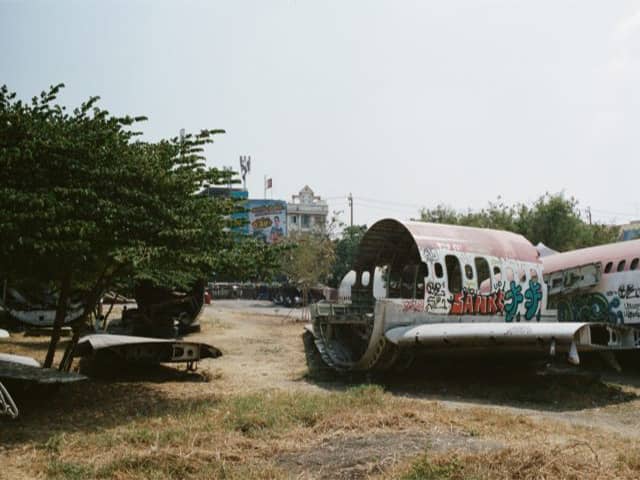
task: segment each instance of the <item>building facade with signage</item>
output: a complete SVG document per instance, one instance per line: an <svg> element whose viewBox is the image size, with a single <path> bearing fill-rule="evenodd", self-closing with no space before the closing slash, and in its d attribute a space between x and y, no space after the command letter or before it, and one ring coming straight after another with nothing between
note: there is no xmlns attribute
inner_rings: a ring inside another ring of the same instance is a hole
<svg viewBox="0 0 640 480"><path fill-rule="evenodd" d="M313 190L306 184L303 189L296 195L292 195L292 201L287 204L287 227L290 234L297 232L305 233L318 232L322 232L326 229L326 225L328 213L328 204L319 196L315 195Z"/></svg>

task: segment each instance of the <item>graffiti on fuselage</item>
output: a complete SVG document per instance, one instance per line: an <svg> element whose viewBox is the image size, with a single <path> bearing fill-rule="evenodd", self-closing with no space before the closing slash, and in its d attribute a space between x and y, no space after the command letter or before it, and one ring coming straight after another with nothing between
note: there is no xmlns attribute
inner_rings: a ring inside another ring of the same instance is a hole
<svg viewBox="0 0 640 480"><path fill-rule="evenodd" d="M586 293L577 294L560 300L557 307L559 321L607 322L616 324L629 323L640 323L640 285L633 278L638 276L638 272L622 272L603 276L599 284Z"/></svg>
<svg viewBox="0 0 640 480"><path fill-rule="evenodd" d="M504 292L500 291L489 294L480 294L473 290L464 289L462 293L457 293L452 296L450 302L451 305L448 313L451 315L492 315L501 314L505 311L504 298Z"/></svg>
<svg viewBox="0 0 640 480"><path fill-rule="evenodd" d="M425 309L425 303L423 300L413 299L403 301L402 310L403 313L412 312L423 312Z"/></svg>
<svg viewBox="0 0 640 480"><path fill-rule="evenodd" d="M620 299L625 299L640 298L640 287L632 284L627 284L625 285L620 285L618 288L617 294Z"/></svg>
<svg viewBox="0 0 640 480"><path fill-rule="evenodd" d="M536 279L541 277L540 265L493 257L485 258L492 273L491 277L478 284L477 271L473 268L473 277L464 275L460 291L452 294L447 287L447 276L436 279L425 278L424 311L438 314L464 316L503 316L505 322L540 321L542 311L544 307L544 286ZM464 272L466 266L475 266L476 255L464 252L440 251L436 249L423 250L423 258L443 259L448 255L456 255ZM405 302L404 311L416 311L419 306ZM435 272L435 261L428 266L431 272ZM447 267L441 264L442 269Z"/></svg>
<svg viewBox="0 0 640 480"><path fill-rule="evenodd" d="M619 310L620 304L620 299L616 296L610 301L602 294L597 292L578 295L568 299L564 299L558 302L558 320L562 322L572 321L595 322L624 323L624 314Z"/></svg>
<svg viewBox="0 0 640 480"><path fill-rule="evenodd" d="M449 304L447 300L447 294L444 282L432 281L428 281L425 285L425 311L435 313L448 313L449 309Z"/></svg>

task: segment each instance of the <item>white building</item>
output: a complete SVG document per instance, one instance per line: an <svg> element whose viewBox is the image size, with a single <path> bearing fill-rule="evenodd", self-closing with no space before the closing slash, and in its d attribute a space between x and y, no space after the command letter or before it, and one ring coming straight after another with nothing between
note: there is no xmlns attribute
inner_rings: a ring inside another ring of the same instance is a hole
<svg viewBox="0 0 640 480"><path fill-rule="evenodd" d="M328 212L328 205L320 196L316 196L311 188L306 185L297 195L292 195L292 202L287 204L287 219L288 233L299 232L314 232L325 231Z"/></svg>

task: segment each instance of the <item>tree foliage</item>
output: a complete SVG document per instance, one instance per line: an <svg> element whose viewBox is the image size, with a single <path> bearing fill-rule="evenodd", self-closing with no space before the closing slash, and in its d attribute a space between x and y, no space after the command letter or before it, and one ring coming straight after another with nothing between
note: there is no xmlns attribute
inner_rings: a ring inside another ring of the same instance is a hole
<svg viewBox="0 0 640 480"><path fill-rule="evenodd" d="M138 133L130 128L145 117L115 117L97 106L98 97L92 97L70 113L55 103L62 84L50 88L28 103L22 102L5 86L0 87L0 210L4 213L0 226L0 275L14 283L26 281L52 285L59 293L59 297L52 346L57 342L56 332L62 324L70 291L83 291L86 314L92 310L102 291L119 278L133 276L164 286L185 286L209 273L216 262L218 246L229 244L225 216L231 212L231 203L193 194L206 184L229 183L231 173L206 167L201 151L221 130L203 130L197 134L153 143L135 141ZM51 348L45 364L50 365L53 353Z"/></svg>
<svg viewBox="0 0 640 480"><path fill-rule="evenodd" d="M335 259L333 265L329 282L330 286L337 288L345 275L351 270L357 255L359 245L362 238L367 229L366 225L356 225L343 228L341 237L334 241Z"/></svg>
<svg viewBox="0 0 640 480"><path fill-rule="evenodd" d="M487 208L477 211L460 212L443 205L439 205L432 209L422 209L420 213L420 221L506 230L521 234L535 244L541 242L555 250L564 251L612 242L616 240L619 232L617 228L597 223L591 224L585 221L580 211L578 201L572 197L566 198L563 192L556 194L546 193L530 206L523 204L507 205L498 198L498 202L490 202Z"/></svg>
<svg viewBox="0 0 640 480"><path fill-rule="evenodd" d="M217 259L213 267L215 281L233 281L268 282L273 280L280 273L282 260L291 247L285 243L269 244L252 237L239 235L218 251Z"/></svg>
<svg viewBox="0 0 640 480"><path fill-rule="evenodd" d="M281 265L282 273L299 286L306 293L308 289L315 286L319 283L327 283L335 257L334 245L328 235L319 233L304 233L294 232L286 239L284 243L288 249L283 256Z"/></svg>

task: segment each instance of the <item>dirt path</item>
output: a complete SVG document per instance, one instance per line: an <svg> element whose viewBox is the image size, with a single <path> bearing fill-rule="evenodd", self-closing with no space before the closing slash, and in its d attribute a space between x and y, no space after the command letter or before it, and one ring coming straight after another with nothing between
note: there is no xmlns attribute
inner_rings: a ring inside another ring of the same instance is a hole
<svg viewBox="0 0 640 480"><path fill-rule="evenodd" d="M384 386L399 395L438 401L454 409L485 407L537 419L559 420L574 425L607 430L627 437L640 438L640 375L606 373L603 377L604 383L572 378L536 379L534 385L527 385L532 380L526 377L495 384L494 378L479 378L469 387L467 377L447 379L439 378L415 382L415 378L409 379L410 386L403 385L401 380ZM236 393L274 388L289 390L326 391L343 388L344 384L339 381L328 384L315 383L306 379L305 375L307 371L301 337L305 324L295 318L299 311L271 308L267 302L219 301L207 307L202 316L202 332L193 337L221 348L224 353L223 358L202 362L202 367L214 381L203 385L228 393ZM514 391L523 395L514 398Z"/></svg>
<svg viewBox="0 0 640 480"><path fill-rule="evenodd" d="M215 345L223 351L223 357L201 361L196 375L171 367L143 371L141 378L129 378L124 371L109 380L92 380L61 391L50 399L48 415L36 398L24 407L24 414L17 422L0 422L0 478L90 478L96 462L120 478L171 478L184 460L185 478L211 478L212 459L224 460L240 476L230 478L397 478L396 472L426 452L433 456L450 455L447 468L456 468L458 454L481 469L488 465L511 465L502 477L491 472L487 478L507 478L527 467L532 473L518 478L575 478L567 473L598 467L584 478L614 478L639 478L640 449L636 449L640 435L640 376L607 374L602 380L584 376L533 376L517 369L481 371L464 362L460 371L442 372L417 369L412 373L378 378L315 380L308 376L302 339L304 327L299 311L275 308L266 302L219 301L206 307L201 317L201 332L186 337ZM47 338L17 335L3 345L13 352L38 357L44 354ZM356 385L373 382L365 397L358 397ZM553 465L580 460L569 470L553 471ZM552 469L543 476L536 474L538 462ZM265 424L265 434L251 433L252 426ZM265 423L264 416L288 426L280 428ZM630 455L621 465L620 452Z"/></svg>
<svg viewBox="0 0 640 480"><path fill-rule="evenodd" d="M306 370L301 338L304 325L293 316L297 311L290 312L264 307L262 303L241 301L221 301L206 308L201 317L201 332L189 337L214 345L223 351L223 356L219 359L203 361L200 366L207 371L215 381L216 388L222 387L223 392L236 393L272 388L293 389L311 389L318 388L303 380Z"/></svg>

